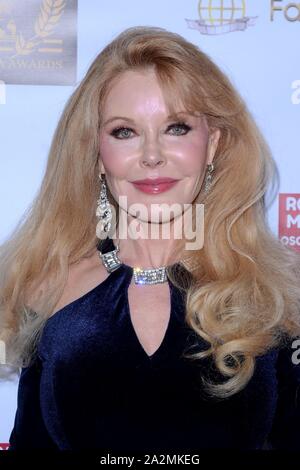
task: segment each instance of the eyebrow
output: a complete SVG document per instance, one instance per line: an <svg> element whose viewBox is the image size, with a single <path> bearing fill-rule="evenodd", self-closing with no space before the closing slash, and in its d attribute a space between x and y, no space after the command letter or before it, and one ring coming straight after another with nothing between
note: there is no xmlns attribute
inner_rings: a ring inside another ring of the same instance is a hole
<svg viewBox="0 0 300 470"><path fill-rule="evenodd" d="M120 119L124 120L128 122L134 123L135 121L132 119L127 117L121 116L114 116L105 121L103 125L105 126L106 125L115 120ZM185 111L181 111L181 112L174 113L168 116L166 120L167 120L179 117L181 115L191 115L191 114Z"/></svg>

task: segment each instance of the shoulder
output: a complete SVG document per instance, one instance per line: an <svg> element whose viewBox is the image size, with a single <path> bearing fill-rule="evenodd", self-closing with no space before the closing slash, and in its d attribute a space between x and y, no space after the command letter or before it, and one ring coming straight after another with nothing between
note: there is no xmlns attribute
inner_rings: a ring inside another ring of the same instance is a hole
<svg viewBox="0 0 300 470"><path fill-rule="evenodd" d="M106 279L109 274L103 265L100 259L98 250L95 250L92 255L69 267L68 278L61 297L53 310L52 315L59 310L68 304L79 298L90 291Z"/></svg>
<svg viewBox="0 0 300 470"><path fill-rule="evenodd" d="M292 338L288 338L283 346L279 349L278 353L277 364L277 373L280 378L285 380L281 381L286 383L293 378L300 383L300 337L296 337Z"/></svg>
<svg viewBox="0 0 300 470"><path fill-rule="evenodd" d="M54 315L56 312L75 300L81 297L105 280L109 274L106 270L101 261L99 256L99 252L96 248L91 255L82 259L76 263L69 265L67 278L64 286L63 291L50 316ZM48 281L46 280L38 284L38 287L34 289L34 292L28 294L26 304L34 311L38 310L37 305L37 299L47 291Z"/></svg>
<svg viewBox="0 0 300 470"><path fill-rule="evenodd" d="M278 352L276 368L278 388L277 390L278 398L271 431L268 438L268 442L272 449L299 450L300 430L299 426L300 420L300 337L295 338L290 338Z"/></svg>

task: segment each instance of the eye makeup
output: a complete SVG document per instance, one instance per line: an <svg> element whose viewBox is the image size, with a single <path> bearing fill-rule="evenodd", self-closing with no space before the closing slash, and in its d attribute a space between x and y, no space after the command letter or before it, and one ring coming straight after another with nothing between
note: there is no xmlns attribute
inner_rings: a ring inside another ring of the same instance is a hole
<svg viewBox="0 0 300 470"><path fill-rule="evenodd" d="M179 121L172 124L167 127L167 131L171 130L173 128L182 128L184 131L184 133L178 134L173 134L171 135L178 136L182 136L187 134L192 128L186 122L182 121ZM132 128L123 126L118 126L111 131L110 134L111 135L118 139L120 139L119 134L120 132L125 131L134 131ZM128 136L124 138L126 139Z"/></svg>

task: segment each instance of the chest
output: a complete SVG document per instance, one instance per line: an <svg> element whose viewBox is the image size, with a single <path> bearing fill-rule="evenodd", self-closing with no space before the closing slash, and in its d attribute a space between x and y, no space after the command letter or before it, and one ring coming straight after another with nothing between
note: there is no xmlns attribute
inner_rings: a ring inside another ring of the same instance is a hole
<svg viewBox="0 0 300 470"><path fill-rule="evenodd" d="M150 285L137 285L132 282L129 286L128 291L128 299L130 319L134 331L142 347L148 355L152 355L160 346L164 338L170 318L171 310L171 297L170 288L168 282L160 284Z"/></svg>

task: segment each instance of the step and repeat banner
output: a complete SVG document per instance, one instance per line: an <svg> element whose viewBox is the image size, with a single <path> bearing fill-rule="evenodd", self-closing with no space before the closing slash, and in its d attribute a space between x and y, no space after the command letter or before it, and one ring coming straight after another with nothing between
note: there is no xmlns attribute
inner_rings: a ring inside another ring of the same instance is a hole
<svg viewBox="0 0 300 470"><path fill-rule="evenodd" d="M260 0L214 0L154 0L150 2L141 0L43 0L0 0L0 136L1 140L0 163L0 244L7 238L29 206L38 189L44 173L49 149L54 130L65 103L99 51L125 28L138 25L162 27L180 34L201 48L220 66L240 92L261 129L272 151L280 172L280 186L278 195L268 210L269 224L276 235L285 244L300 252L300 153L299 149L300 119L300 2ZM0 449L7 449L16 411L18 379L0 384Z"/></svg>

